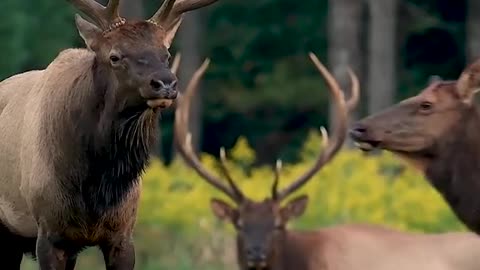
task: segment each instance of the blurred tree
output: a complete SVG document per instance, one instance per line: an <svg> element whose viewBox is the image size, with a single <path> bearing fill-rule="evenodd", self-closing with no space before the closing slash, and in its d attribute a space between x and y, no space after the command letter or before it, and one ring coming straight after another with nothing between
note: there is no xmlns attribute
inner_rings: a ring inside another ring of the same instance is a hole
<svg viewBox="0 0 480 270"><path fill-rule="evenodd" d="M467 16L466 21L467 19L466 25L467 39L466 43L467 57L467 61L470 62L479 57L480 57L480 1L476 0L467 0Z"/></svg>
<svg viewBox="0 0 480 270"><path fill-rule="evenodd" d="M128 19L143 19L144 17L144 10L143 1L139 0L122 0L120 3L120 11L121 15Z"/></svg>
<svg viewBox="0 0 480 270"><path fill-rule="evenodd" d="M362 41L361 37L363 20L362 21L363 1L353 0L329 0L328 40L329 42L328 52L329 56L328 58L331 70L345 92L345 95L348 99L352 94L347 90L351 89L350 80L347 71L348 68L352 68L362 83L364 75L362 71L363 60L361 47ZM333 123L335 117L334 112L334 108L330 108L330 123ZM352 112L351 121L355 119L355 113Z"/></svg>
<svg viewBox="0 0 480 270"><path fill-rule="evenodd" d="M396 79L396 46L397 12L398 0L369 0L368 3L370 18L368 36L369 34L368 53L368 78L367 82L368 96L368 114L375 113L393 104L395 96L397 84Z"/></svg>
<svg viewBox="0 0 480 270"><path fill-rule="evenodd" d="M177 36L178 49L182 56L182 59L178 75L179 79L179 89L183 90L185 88L196 69L201 65L202 60L202 39L206 38L202 18L205 11L197 10L185 15ZM192 144L195 150L199 150L199 143L202 139L201 132L202 126L201 124L203 119L202 114L202 105L204 92L199 89L196 96L192 98L192 102L190 112L190 125L189 129L192 134Z"/></svg>

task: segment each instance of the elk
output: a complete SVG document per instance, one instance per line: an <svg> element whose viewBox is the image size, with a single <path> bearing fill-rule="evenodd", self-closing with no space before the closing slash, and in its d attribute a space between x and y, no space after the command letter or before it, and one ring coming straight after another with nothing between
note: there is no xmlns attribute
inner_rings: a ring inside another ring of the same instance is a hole
<svg viewBox="0 0 480 270"><path fill-rule="evenodd" d="M23 255L30 253L37 257L40 270L74 270L78 253L85 247L98 246L103 253L106 267L110 270L133 270L135 262L134 247L132 237L141 186L139 176L148 163L150 151L154 145L159 113L173 103L177 95L177 79L169 67L169 49L184 13L213 4L216 0L166 0L150 20L128 21L118 15L119 0L110 0L105 7L93 0L68 0L91 19L91 23L77 14L75 19L77 28L86 45L86 49L65 49L45 69L31 71L13 76L0 82L0 250L0 268L10 270L19 269Z"/></svg>
<svg viewBox="0 0 480 270"><path fill-rule="evenodd" d="M323 151L315 161L313 167L287 187L279 191L278 186L281 170L281 161L277 161L275 169L271 197L259 202L248 198L237 186L227 168L225 150L221 147L220 156L220 169L227 182L226 186L220 178L209 172L194 153L191 144L191 136L188 129L189 104L198 83L209 64L208 58L194 75L177 105L175 117L175 142L181 156L198 174L210 184L221 191L236 203L237 208L219 199L211 199L212 212L220 219L229 221L236 229L238 267L242 270L401 270L407 269L416 270L476 270L480 268L480 239L473 233L457 232L427 235L418 233L407 233L375 225L359 224L340 225L309 231L292 230L287 228L287 222L304 214L309 198L305 195L298 196L282 206L282 201L309 181L311 177L334 157L343 143L347 132L347 111L352 109L358 101L358 82L351 72L353 96L346 104L343 99L343 95L333 78L313 54L309 55L328 82L337 108L337 123L333 140L328 140L327 132L322 127Z"/></svg>
<svg viewBox="0 0 480 270"><path fill-rule="evenodd" d="M480 120L479 107L474 103L475 94L480 88L480 60L466 67L457 80L447 81L437 78L417 95L404 100L389 108L360 120L353 125L349 133L360 149L364 151L369 151L377 148L392 152L422 172L434 188L441 194L458 218L472 231L480 234L480 166Z"/></svg>

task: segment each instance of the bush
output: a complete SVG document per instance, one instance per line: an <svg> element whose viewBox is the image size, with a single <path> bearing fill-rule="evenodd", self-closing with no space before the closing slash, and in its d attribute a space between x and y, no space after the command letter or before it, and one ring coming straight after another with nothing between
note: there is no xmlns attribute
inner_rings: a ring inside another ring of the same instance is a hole
<svg viewBox="0 0 480 270"><path fill-rule="evenodd" d="M293 222L292 227L304 229L312 229L334 224L352 222L362 222L380 224L403 230L427 232L440 232L465 229L441 197L419 173L407 167L389 153L384 153L374 156L367 156L356 150L344 150L305 186L299 190L296 194L307 193L310 198L310 204L304 216ZM221 269L230 268L235 262L233 235L233 228L227 224L222 224L215 219L209 208L209 199L215 196L226 199L224 195L207 184L179 159L168 167L154 159L143 178L143 190L136 233L137 269ZM231 173L244 192L253 199L260 200L268 196L273 178L273 171L267 166L248 170L242 169L254 160L254 154L244 138L240 138L235 147L229 154ZM282 173L280 187L284 186L308 169L320 148L319 134L311 133L303 148L303 162L285 166ZM103 269L99 255L92 256L90 251L89 259L79 259L81 265L89 265L82 269ZM216 161L212 156L202 155L203 162L213 172L216 168Z"/></svg>

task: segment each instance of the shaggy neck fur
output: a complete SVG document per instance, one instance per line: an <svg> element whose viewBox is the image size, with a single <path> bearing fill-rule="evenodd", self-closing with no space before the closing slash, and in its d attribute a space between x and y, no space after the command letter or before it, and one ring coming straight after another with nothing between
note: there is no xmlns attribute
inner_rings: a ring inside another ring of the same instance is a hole
<svg viewBox="0 0 480 270"><path fill-rule="evenodd" d="M54 136L53 144L60 147L47 147L54 158L55 172L59 178L67 183L63 185L67 193L72 194L68 202L74 206L84 208L90 217L95 220L120 203L137 182L140 175L147 165L151 148L156 140L157 113L140 102L132 102L121 96L120 93L135 93L136 89L129 89L129 91L120 91L114 81L108 67L103 67L96 62L94 53L83 50L64 52L52 65L54 70L58 69L74 78L64 78L70 82L70 86L63 86L61 90L57 88L52 104L47 104L51 110L56 110L59 119L52 122L50 113L45 113L45 137ZM64 110L62 116L57 110ZM59 149L63 149L61 153L57 153ZM69 105L65 109L65 103ZM128 103L137 104L133 106Z"/></svg>
<svg viewBox="0 0 480 270"><path fill-rule="evenodd" d="M480 145L479 141L480 131L480 117L477 108L471 108L464 112L464 117L446 138L439 140L436 151L438 155L434 156L431 162L427 167L426 171L426 175L433 185L444 197L457 216L461 220L473 231L480 233Z"/></svg>
<svg viewBox="0 0 480 270"><path fill-rule="evenodd" d="M99 66L93 65L94 82L94 90L100 92L105 91L104 100L105 107L100 113L97 133L90 138L88 150L88 158L90 165L87 178L83 186L84 197L87 202L91 202L88 206L92 212L99 215L117 204L122 200L148 164L150 150L155 141L155 135L157 121L156 114L144 104L125 108L124 101L114 94L119 90L105 81L106 71Z"/></svg>

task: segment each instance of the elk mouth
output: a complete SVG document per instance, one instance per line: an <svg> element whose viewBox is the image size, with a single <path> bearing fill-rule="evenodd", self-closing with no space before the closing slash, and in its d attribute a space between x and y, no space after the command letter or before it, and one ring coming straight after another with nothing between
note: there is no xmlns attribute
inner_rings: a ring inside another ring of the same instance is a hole
<svg viewBox="0 0 480 270"><path fill-rule="evenodd" d="M247 269L250 270L270 270L270 268L268 266L267 262L263 261L259 262L254 262L250 261L248 262L247 263Z"/></svg>
<svg viewBox="0 0 480 270"><path fill-rule="evenodd" d="M379 148L381 141L367 140L365 141L355 141L354 144L356 147L365 152L369 152L375 149Z"/></svg>
<svg viewBox="0 0 480 270"><path fill-rule="evenodd" d="M161 98L163 99L158 98L160 99L151 99L147 100L147 104L150 108L154 109L161 108L159 109L164 109L168 108L172 105L174 100L173 99L169 99Z"/></svg>

